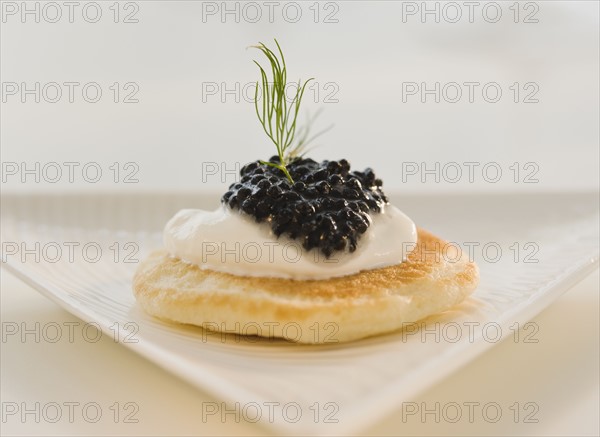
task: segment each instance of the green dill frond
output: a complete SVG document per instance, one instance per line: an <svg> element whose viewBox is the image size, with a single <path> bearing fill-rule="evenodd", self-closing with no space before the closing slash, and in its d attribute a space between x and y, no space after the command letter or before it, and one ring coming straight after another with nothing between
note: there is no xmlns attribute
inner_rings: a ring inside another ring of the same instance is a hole
<svg viewBox="0 0 600 437"><path fill-rule="evenodd" d="M298 128L297 121L302 99L307 85L313 78L307 80L303 83L298 81L295 95L289 102L286 98L287 74L285 59L278 41L275 39L278 55L262 43L252 47L260 50L266 57L270 64L271 80L266 71L258 62L254 61L260 70L262 89L262 98L260 104L258 99L259 87L259 82L256 83L255 98L255 110L264 131L276 147L279 158L279 163L260 161L264 164L278 168L285 174L289 181L294 182L286 167L291 161L302 155L308 143L317 136L309 137L310 125Z"/></svg>

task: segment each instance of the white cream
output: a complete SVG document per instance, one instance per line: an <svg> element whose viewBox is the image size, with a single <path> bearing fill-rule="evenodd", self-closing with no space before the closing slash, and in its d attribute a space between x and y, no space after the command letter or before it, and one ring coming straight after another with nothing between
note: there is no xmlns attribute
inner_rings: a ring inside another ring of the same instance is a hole
<svg viewBox="0 0 600 437"><path fill-rule="evenodd" d="M335 252L328 260L317 248L307 252L298 241L282 236L278 238L273 234L268 223L256 223L253 218L224 206L213 212L187 209L179 211L167 224L164 230L164 241L167 251L172 255L202 268L244 276L275 277L303 280L318 280L354 274L360 271L384 267L401 263L415 246L417 239L416 227L412 220L395 207L388 204L383 212L372 214L372 224L360 238L355 252Z"/></svg>

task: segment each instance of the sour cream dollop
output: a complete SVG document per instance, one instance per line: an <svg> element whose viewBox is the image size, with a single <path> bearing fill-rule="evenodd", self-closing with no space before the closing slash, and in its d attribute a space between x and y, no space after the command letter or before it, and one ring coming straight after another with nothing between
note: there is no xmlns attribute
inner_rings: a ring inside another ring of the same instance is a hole
<svg viewBox="0 0 600 437"><path fill-rule="evenodd" d="M363 271L399 264L403 262L416 245L417 231L414 222L397 208L387 204L383 212L371 214L372 223L358 241L357 248L354 252L335 252L327 259L317 248L307 252L298 241L282 236L277 238L271 230L268 222L256 223L254 219L228 207L221 205L216 211L187 209L179 211L165 226L163 237L166 249L173 256L206 269L243 276L288 278L298 280L319 280L350 275Z"/></svg>

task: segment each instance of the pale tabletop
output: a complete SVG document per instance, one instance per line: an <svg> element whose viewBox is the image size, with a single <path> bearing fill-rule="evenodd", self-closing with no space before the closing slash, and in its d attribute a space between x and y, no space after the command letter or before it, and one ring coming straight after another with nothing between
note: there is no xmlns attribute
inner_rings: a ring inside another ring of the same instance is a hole
<svg viewBox="0 0 600 437"><path fill-rule="evenodd" d="M201 412L205 405L220 405L220 401L159 368L105 335L93 342L93 331L82 333L83 323L2 268L1 295L2 311L1 392L2 408L1 435L136 435L140 436L237 435L272 435L269 429L249 422L230 413L223 421L218 414L203 418ZM386 418L357 435L599 435L599 275L597 270L567 292L532 321L537 331L530 339L538 342L523 341L533 330L521 331L518 340L511 336L478 358ZM57 325L61 330L62 336L57 339ZM32 331L22 336L21 329ZM420 411L409 415L411 409Z"/></svg>

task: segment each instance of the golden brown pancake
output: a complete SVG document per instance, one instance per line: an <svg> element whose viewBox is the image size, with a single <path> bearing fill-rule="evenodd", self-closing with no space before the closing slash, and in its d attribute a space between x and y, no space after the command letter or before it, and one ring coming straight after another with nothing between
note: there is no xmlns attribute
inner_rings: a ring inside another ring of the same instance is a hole
<svg viewBox="0 0 600 437"><path fill-rule="evenodd" d="M144 310L151 315L174 322L196 325L215 331L282 338L301 343L328 343L349 341L397 330L405 325L446 310L463 301L476 287L479 279L477 266L468 260L456 245L451 245L419 228L417 245L405 262L394 266L370 270L347 276L322 280L297 280L277 278L239 276L203 269L173 257L163 250L153 253L139 266L133 281L134 295Z"/></svg>

